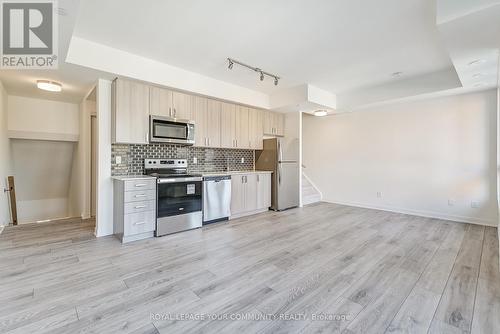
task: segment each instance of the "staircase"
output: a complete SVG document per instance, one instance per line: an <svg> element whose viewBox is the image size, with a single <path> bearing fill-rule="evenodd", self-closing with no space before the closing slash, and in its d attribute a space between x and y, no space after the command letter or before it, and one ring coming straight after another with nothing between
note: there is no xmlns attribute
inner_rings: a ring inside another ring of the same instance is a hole
<svg viewBox="0 0 500 334"><path fill-rule="evenodd" d="M321 201L322 196L321 192L317 189L309 179L303 172L302 174L302 205L306 205L314 203Z"/></svg>

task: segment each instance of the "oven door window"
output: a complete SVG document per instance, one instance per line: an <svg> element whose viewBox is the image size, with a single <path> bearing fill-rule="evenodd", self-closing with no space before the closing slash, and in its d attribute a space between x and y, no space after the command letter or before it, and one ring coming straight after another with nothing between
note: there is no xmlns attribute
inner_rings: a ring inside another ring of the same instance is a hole
<svg viewBox="0 0 500 334"><path fill-rule="evenodd" d="M163 183L158 184L158 210L157 214L159 218L164 217L199 211L202 210L202 181L197 181L195 182Z"/></svg>
<svg viewBox="0 0 500 334"><path fill-rule="evenodd" d="M188 135L187 125L185 124L172 122L155 120L153 123L153 137L159 138L172 139L186 139Z"/></svg>

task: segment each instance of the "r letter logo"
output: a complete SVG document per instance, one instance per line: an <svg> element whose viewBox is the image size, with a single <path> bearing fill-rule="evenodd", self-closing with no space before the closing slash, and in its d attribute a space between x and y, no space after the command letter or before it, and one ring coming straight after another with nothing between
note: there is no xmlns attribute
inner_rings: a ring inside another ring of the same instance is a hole
<svg viewBox="0 0 500 334"><path fill-rule="evenodd" d="M2 57L1 68L24 69L53 69L57 68L57 38L56 34L57 30L57 16L54 14L55 2L50 0L40 1L33 0L29 2L3 0L1 3L2 16Z"/></svg>

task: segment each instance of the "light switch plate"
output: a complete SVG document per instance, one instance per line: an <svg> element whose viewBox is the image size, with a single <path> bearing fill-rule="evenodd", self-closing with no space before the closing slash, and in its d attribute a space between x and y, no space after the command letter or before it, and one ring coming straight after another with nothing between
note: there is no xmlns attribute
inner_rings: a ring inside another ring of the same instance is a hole
<svg viewBox="0 0 500 334"><path fill-rule="evenodd" d="M241 162L242 164L245 163L245 160L243 156L241 159Z"/></svg>
<svg viewBox="0 0 500 334"><path fill-rule="evenodd" d="M193 157L193 164L197 164L197 157Z"/></svg>
<svg viewBox="0 0 500 334"><path fill-rule="evenodd" d="M122 159L121 156L116 156L115 159L116 164L121 164L122 163Z"/></svg>

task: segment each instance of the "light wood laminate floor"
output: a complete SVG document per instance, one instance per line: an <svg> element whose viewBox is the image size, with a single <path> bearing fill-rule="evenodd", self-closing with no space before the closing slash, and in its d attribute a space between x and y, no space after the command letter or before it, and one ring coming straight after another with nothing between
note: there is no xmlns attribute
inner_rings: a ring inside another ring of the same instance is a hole
<svg viewBox="0 0 500 334"><path fill-rule="evenodd" d="M0 333L113 333L337 333L500 333L500 275L498 269L498 242L495 228L464 224L373 210L319 203L303 208L277 213L271 212L173 235L123 245L112 237L94 239L92 222L62 222L9 227L0 235ZM240 320L244 316L261 320ZM240 319L233 322L223 317Z"/></svg>

